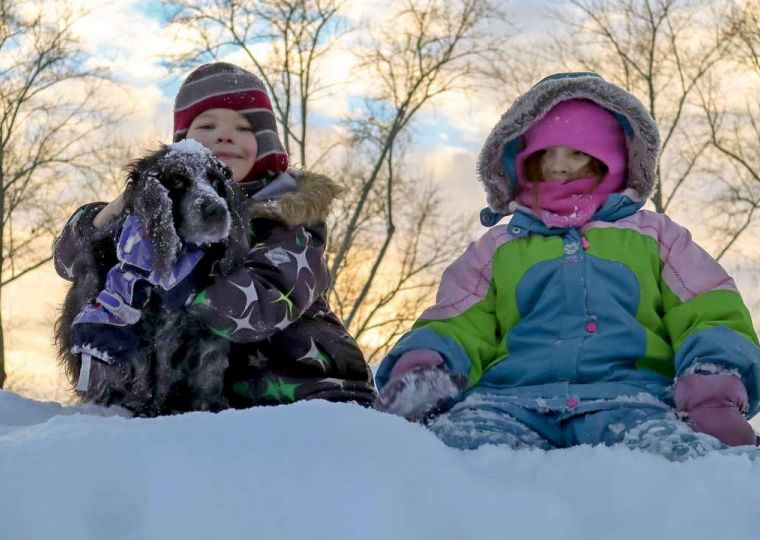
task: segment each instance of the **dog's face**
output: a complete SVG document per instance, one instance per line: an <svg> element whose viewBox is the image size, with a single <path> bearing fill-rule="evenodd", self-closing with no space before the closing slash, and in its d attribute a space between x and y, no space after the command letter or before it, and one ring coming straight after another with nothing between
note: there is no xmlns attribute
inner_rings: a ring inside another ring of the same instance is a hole
<svg viewBox="0 0 760 540"><path fill-rule="evenodd" d="M126 195L126 207L135 214L149 233L157 252L167 265L183 244L188 243L200 245L225 241L230 233L232 220L230 205L234 199L235 186L231 170L207 149L193 140L186 140L163 148L133 163L129 169L129 179Z"/></svg>
<svg viewBox="0 0 760 540"><path fill-rule="evenodd" d="M220 160L212 155L186 154L175 155L170 151L159 163L161 168L159 175L160 182L168 191L168 196L172 203L173 210L174 227L182 241L197 244L215 243L224 240L230 232L230 217L227 203L224 197L227 191L226 183L232 180L232 173Z"/></svg>
<svg viewBox="0 0 760 540"><path fill-rule="evenodd" d="M182 241L197 244L208 244L224 240L230 232L230 218L226 197L233 181L231 170L209 151L194 141L183 141L162 149L134 163L130 169L130 177L135 197L159 199L143 201L145 207L152 205L157 211L170 203L170 211L175 231ZM163 189L145 185L156 181Z"/></svg>

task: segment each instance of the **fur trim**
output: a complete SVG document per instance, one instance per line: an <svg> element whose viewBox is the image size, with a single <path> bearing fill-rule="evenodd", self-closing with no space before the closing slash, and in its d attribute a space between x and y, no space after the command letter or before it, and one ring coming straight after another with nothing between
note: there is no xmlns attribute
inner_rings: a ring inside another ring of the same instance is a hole
<svg viewBox="0 0 760 540"><path fill-rule="evenodd" d="M298 190L284 195L278 199L251 203L249 207L251 217L272 219L284 222L289 226L302 225L314 225L325 220L329 213L332 201L343 193L343 188L326 176L316 173L301 171L293 174L298 186Z"/></svg>
<svg viewBox="0 0 760 540"><path fill-rule="evenodd" d="M479 180L483 183L487 196L488 206L496 213L510 214L509 204L514 198L511 185L502 168L502 158L506 144L524 134L534 121L541 118L559 102L571 99L588 99L609 110L626 118L633 133L627 132L628 152L628 187L634 190L644 199L650 196L657 182L656 168L660 149L660 135L655 121L637 98L621 88L592 73L546 78L516 100L495 126L486 140L479 156L477 166Z"/></svg>

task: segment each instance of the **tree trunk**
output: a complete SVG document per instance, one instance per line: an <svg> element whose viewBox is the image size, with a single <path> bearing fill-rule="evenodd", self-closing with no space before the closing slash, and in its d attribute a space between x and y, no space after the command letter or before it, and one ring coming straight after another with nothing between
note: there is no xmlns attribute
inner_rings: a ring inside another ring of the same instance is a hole
<svg viewBox="0 0 760 540"><path fill-rule="evenodd" d="M2 314L0 310L0 389L4 387L6 376L5 364L4 335L2 320ZM0 289L0 300L2 293L2 289Z"/></svg>
<svg viewBox="0 0 760 540"><path fill-rule="evenodd" d="M5 197L6 193L5 174L4 145L0 142L0 284L2 281L4 258L4 233L5 211ZM6 378L5 362L4 335L2 313L2 286L0 285L0 388L1 390L4 386Z"/></svg>

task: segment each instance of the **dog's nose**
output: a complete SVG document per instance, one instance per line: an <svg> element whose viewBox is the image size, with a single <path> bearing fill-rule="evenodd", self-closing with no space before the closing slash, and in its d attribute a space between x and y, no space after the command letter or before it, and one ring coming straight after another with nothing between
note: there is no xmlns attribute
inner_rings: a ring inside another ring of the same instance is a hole
<svg viewBox="0 0 760 540"><path fill-rule="evenodd" d="M201 209L201 214L204 219L216 219L220 218L224 215L225 211L224 207L220 204L216 202L207 202L202 204Z"/></svg>

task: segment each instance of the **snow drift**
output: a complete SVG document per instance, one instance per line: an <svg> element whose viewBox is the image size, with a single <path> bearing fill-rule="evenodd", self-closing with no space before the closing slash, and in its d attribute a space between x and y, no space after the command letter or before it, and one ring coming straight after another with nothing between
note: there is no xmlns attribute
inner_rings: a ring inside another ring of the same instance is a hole
<svg viewBox="0 0 760 540"><path fill-rule="evenodd" d="M465 452L448 448L421 427L391 416L344 403L301 402L288 406L143 419L121 417L118 410L92 406L68 407L29 400L7 391L0 391L0 534L3 539L194 539L233 538L289 539L578 539L692 539L755 540L760 537L760 464L739 456L711 456L681 463L620 448L584 447L553 451L514 451L493 446Z"/></svg>

